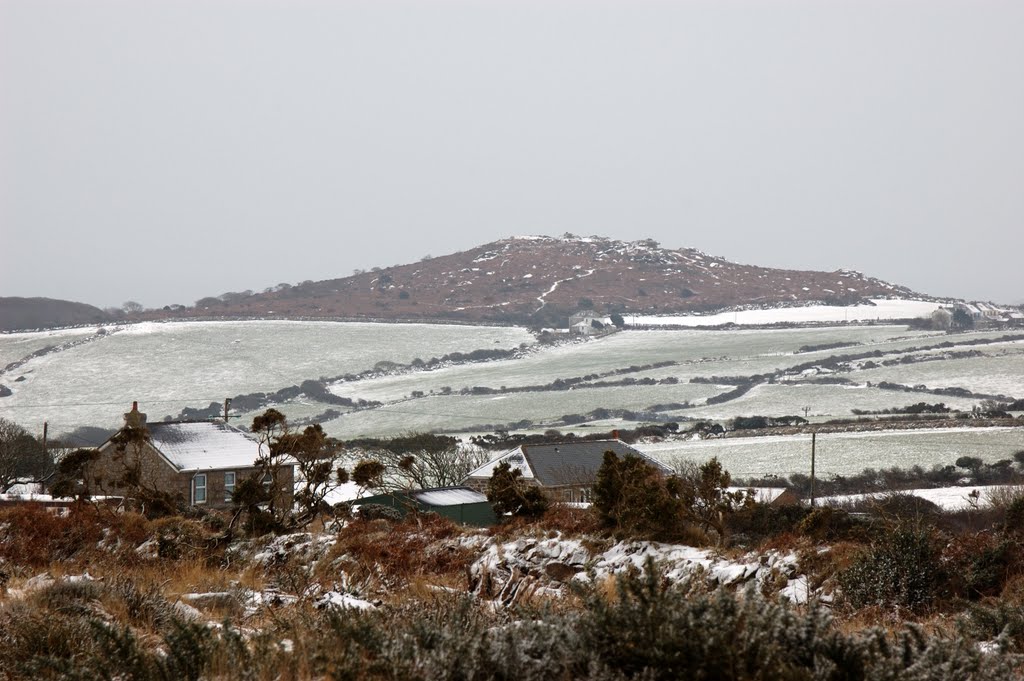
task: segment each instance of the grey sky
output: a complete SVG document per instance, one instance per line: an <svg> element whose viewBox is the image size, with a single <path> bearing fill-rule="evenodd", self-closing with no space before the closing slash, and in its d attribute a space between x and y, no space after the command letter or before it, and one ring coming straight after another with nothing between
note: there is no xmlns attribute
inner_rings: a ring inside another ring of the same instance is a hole
<svg viewBox="0 0 1024 681"><path fill-rule="evenodd" d="M1024 210L1024 2L868 0L700 2L522 0L329 2L250 0L0 0L0 295L44 295L110 306L133 298L149 306L191 302L204 295L349 274L354 269L403 263L515 234L575 232L693 247L740 262L806 269L853 268L933 294L1015 301L1024 298L1021 226Z"/></svg>

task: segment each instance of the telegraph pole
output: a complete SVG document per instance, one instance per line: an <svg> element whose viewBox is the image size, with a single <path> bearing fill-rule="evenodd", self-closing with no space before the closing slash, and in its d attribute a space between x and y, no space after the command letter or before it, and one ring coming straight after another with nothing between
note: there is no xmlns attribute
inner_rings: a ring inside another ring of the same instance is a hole
<svg viewBox="0 0 1024 681"><path fill-rule="evenodd" d="M224 413L223 417L226 424L228 423L230 417L229 414L229 407L231 400L230 398L225 398L224 403Z"/></svg>
<svg viewBox="0 0 1024 681"><path fill-rule="evenodd" d="M813 509L815 503L815 466L816 444L816 432L812 432L811 463L810 488L810 504Z"/></svg>
<svg viewBox="0 0 1024 681"><path fill-rule="evenodd" d="M42 442L42 447L44 455L47 451L47 449L48 421L44 421L43 427Z"/></svg>

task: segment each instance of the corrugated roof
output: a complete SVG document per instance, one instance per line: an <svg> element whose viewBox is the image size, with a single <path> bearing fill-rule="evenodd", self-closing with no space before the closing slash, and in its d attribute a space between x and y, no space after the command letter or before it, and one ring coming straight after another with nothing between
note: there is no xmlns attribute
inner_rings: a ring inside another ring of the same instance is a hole
<svg viewBox="0 0 1024 681"><path fill-rule="evenodd" d="M249 467L253 465L259 455L259 444L244 432L222 422L207 421L203 422L155 422L147 424L152 444L157 449L175 466L181 470L198 470Z"/></svg>
<svg viewBox="0 0 1024 681"><path fill-rule="evenodd" d="M465 487L450 487L433 489L412 491L410 495L421 503L433 506L450 506L486 502L487 498L484 494Z"/></svg>
<svg viewBox="0 0 1024 681"><path fill-rule="evenodd" d="M601 440L552 444L524 445L509 452L470 473L468 477L490 477L498 463L506 460L523 470L523 478L536 478L543 486L556 486L576 484L587 485L593 484L606 452L611 450L621 458L629 454L640 457L668 473L671 469L634 448L618 440Z"/></svg>

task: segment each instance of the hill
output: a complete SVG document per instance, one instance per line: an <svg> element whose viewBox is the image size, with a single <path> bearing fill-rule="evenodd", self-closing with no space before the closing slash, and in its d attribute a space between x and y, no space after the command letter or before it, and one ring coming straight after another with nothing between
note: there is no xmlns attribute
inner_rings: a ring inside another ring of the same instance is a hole
<svg viewBox="0 0 1024 681"><path fill-rule="evenodd" d="M63 300L44 298L0 297L0 331L24 330L106 322L110 320L109 316L99 308L87 304Z"/></svg>
<svg viewBox="0 0 1024 681"><path fill-rule="evenodd" d="M468 250L409 264L359 272L349 277L273 287L261 293L229 293L196 301L196 307L153 312L154 316L275 317L354 317L384 319L449 319L506 323L565 324L565 316L576 309L594 307L598 312L665 313L708 311L738 305L773 305L818 302L849 304L870 297L917 296L909 289L848 270L829 272L783 270L734 263L693 249L665 249L653 240L626 242L604 238L562 237L531 236L507 238Z"/></svg>

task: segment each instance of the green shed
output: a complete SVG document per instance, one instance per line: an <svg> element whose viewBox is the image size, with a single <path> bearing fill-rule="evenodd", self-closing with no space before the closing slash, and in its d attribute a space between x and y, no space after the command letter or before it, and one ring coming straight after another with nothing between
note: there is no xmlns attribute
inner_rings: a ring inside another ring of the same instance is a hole
<svg viewBox="0 0 1024 681"><path fill-rule="evenodd" d="M395 492L360 498L353 505L377 504L394 508L404 515L413 507L420 512L433 512L450 519L459 524L480 527L496 526L498 519L485 495L470 488L458 486Z"/></svg>

